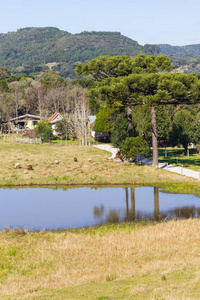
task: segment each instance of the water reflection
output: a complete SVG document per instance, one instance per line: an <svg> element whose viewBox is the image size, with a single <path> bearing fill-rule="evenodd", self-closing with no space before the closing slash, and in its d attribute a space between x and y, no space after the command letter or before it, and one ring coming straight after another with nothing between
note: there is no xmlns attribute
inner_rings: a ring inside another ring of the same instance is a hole
<svg viewBox="0 0 200 300"><path fill-rule="evenodd" d="M197 208L193 206L191 207L184 207L175 209L171 211L169 211L170 215L172 216L170 217L177 218L186 218L184 219L192 218L196 218L200 216L200 209Z"/></svg>
<svg viewBox="0 0 200 300"><path fill-rule="evenodd" d="M160 221L161 219L200 217L200 199L193 195L167 194L163 193L156 187L126 187L89 188L85 188L52 189L48 188L44 189L40 188L0 189L0 230L4 230L5 226L13 228L14 226L31 229L48 229L61 228L78 227L94 225L106 222L112 223L122 221L130 221L147 219Z"/></svg>
<svg viewBox="0 0 200 300"><path fill-rule="evenodd" d="M159 221L165 219L181 219L196 218L200 217L200 208L196 208L195 206L189 206L179 207L163 211L163 210L159 211L159 187L153 187L154 195L154 207L153 214L146 212L138 210L136 211L136 207L135 188L127 188L126 186L125 190L126 208L124 211L124 215L122 215L122 211L118 209L110 209L108 214L106 216L105 220L109 223L113 223L122 221L126 221L145 220L145 219ZM103 214L104 214L105 210L103 206L98 209L96 206L94 209L94 215L98 218L102 218Z"/></svg>

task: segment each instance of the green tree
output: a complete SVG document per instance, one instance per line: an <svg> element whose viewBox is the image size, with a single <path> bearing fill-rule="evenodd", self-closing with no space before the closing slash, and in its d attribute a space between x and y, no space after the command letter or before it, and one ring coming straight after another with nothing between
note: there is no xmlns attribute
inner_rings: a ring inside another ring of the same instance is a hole
<svg viewBox="0 0 200 300"><path fill-rule="evenodd" d="M194 119L192 131L192 142L196 144L200 144L200 115L199 110L200 109L196 108L197 113L194 115Z"/></svg>
<svg viewBox="0 0 200 300"><path fill-rule="evenodd" d="M137 156L138 155L145 156L147 155L149 150L148 143L140 136L136 137L129 137L121 143L120 150L123 156L127 159L131 159L136 160Z"/></svg>
<svg viewBox="0 0 200 300"><path fill-rule="evenodd" d="M163 55L157 57L153 56L138 55L136 58L131 58L127 56L120 56L112 57L106 56L91 60L88 64L79 64L76 70L78 75L92 75L95 81L100 82L95 88L90 90L90 96L92 96L94 103L94 94L96 101L107 101L111 103L118 101L117 102L127 110L128 127L129 137L133 136L132 113L132 106L146 104L151 107L152 139L154 152L153 161L156 166L158 163L157 137L156 122L156 115L155 106L159 99L161 105L161 96L166 98L167 96L165 92L160 92L158 96L156 92L160 90L158 85L160 77L156 73L160 71L171 71L172 66L167 56Z"/></svg>
<svg viewBox="0 0 200 300"><path fill-rule="evenodd" d="M113 107L103 106L105 107L101 107L97 115L96 114L96 118L94 126L94 131L99 132L106 132L111 133L114 125L114 121L116 113L116 109Z"/></svg>
<svg viewBox="0 0 200 300"><path fill-rule="evenodd" d="M97 93L96 99L100 101L106 101L111 104L117 102L123 107L127 109L129 137L133 135L132 118L132 107L139 105L145 105L150 107L151 113L152 142L153 150L153 164L158 165L157 131L156 116L156 107L162 105L167 105L190 104L198 102L200 98L200 82L197 76L191 74L163 73L164 70L171 70L171 65L169 59L165 56L150 57L142 55L141 55L131 60L126 57L116 58L113 62L113 67L111 63L112 59L106 57L91 61L88 65L78 67L79 72L82 70L85 74L89 73L94 74L94 78L100 81L94 91ZM163 72L156 73L161 70Z"/></svg>
<svg viewBox="0 0 200 300"><path fill-rule="evenodd" d="M172 130L170 133L170 139L172 146L180 146L181 144L183 145L185 154L187 153L187 150L188 144L192 142L193 141L193 137L194 131L193 132L194 127L193 122L194 124L194 120L192 115L190 111L184 110L180 110L175 114L172 125Z"/></svg>
<svg viewBox="0 0 200 300"><path fill-rule="evenodd" d="M111 136L112 140L112 143L114 147L120 147L121 143L128 137L128 123L127 119L125 115L119 115L116 120L114 124L114 128L113 128Z"/></svg>
<svg viewBox="0 0 200 300"><path fill-rule="evenodd" d="M5 67L0 66L0 80L4 80L8 78L11 74L11 70Z"/></svg>
<svg viewBox="0 0 200 300"><path fill-rule="evenodd" d="M36 126L35 131L37 137L41 137L42 141L44 142L48 142L52 140L53 138L53 133L51 123L47 121L40 121L42 122L38 122Z"/></svg>

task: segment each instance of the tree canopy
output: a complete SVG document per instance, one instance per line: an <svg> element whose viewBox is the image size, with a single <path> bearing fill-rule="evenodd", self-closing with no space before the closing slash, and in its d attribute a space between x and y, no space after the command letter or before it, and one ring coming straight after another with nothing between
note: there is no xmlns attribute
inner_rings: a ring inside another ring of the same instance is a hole
<svg viewBox="0 0 200 300"><path fill-rule="evenodd" d="M135 58L131 58L127 56L120 56L114 57L104 56L91 61L87 64L79 64L76 70L78 75L92 75L97 82L96 87L90 90L90 97L100 105L105 101L111 105L115 105L123 107L127 111L129 136L133 136L132 119L132 107L139 105L145 105L151 108L152 137L153 149L153 161L154 165L158 165L157 140L156 115L155 107L161 105L166 105L171 104L175 105L182 104L193 104L198 102L200 98L200 82L197 76L192 74L166 73L172 69L172 66L168 57L164 55L155 57L156 56L150 56L140 55Z"/></svg>

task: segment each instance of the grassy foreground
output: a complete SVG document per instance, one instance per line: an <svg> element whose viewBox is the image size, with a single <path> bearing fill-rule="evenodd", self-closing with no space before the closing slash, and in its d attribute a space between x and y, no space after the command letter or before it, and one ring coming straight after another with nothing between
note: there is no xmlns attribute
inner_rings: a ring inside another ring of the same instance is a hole
<svg viewBox="0 0 200 300"><path fill-rule="evenodd" d="M200 241L199 237L200 223L197 219L181 221L171 221L166 223L152 224L135 224L105 225L95 229L85 229L76 233L68 231L60 233L52 232L26 232L22 231L6 232L0 232L0 299L7 299L117 299L200 299L200 256Z"/></svg>
<svg viewBox="0 0 200 300"><path fill-rule="evenodd" d="M184 193L192 193L200 195L200 186L199 181L159 169L143 165L138 165L127 163L119 163L108 159L112 154L95 148L91 146L68 145L42 144L18 144L10 142L6 142L0 139L0 151L1 155L0 160L0 186L24 186L37 185L41 186L48 185L101 185L135 185L167 187L167 191L172 191ZM16 170L14 166L17 163L21 163L21 168ZM32 165L34 170L26 170L27 165ZM74 163L74 156L78 161ZM56 164L56 159L60 163Z"/></svg>
<svg viewBox="0 0 200 300"><path fill-rule="evenodd" d="M61 232L30 232L19 230L0 232L0 299L143 299L200 299L200 255L200 241L199 237L200 227L200 220L187 220L183 221L173 221L156 224L152 222L136 224L104 225L97 228L91 228ZM17 144L0 140L1 163L0 168L0 186L16 186L77 185L81 186L85 184L96 185L140 185L165 187L167 191L200 194L200 186L199 181L151 167L124 163L119 163L108 160L110 154L92 147L80 147L76 145L69 145L65 146L45 144L39 145ZM26 170L26 165L33 165L33 171ZM16 163L22 164L20 169L13 168ZM74 157L77 157L78 161L74 163Z"/></svg>

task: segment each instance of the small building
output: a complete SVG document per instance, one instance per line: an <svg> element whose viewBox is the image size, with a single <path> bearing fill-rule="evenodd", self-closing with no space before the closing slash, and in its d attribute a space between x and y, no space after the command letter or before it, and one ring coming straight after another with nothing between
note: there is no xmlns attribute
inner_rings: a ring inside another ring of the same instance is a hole
<svg viewBox="0 0 200 300"><path fill-rule="evenodd" d="M95 132L94 136L95 140L99 141L100 142L110 142L110 136L108 132Z"/></svg>
<svg viewBox="0 0 200 300"><path fill-rule="evenodd" d="M12 130L34 129L37 124L40 120L40 116L39 116L28 114L20 116L19 116L15 118L10 119L11 127Z"/></svg>
<svg viewBox="0 0 200 300"><path fill-rule="evenodd" d="M53 133L55 135L59 134L57 133L55 127L56 129L56 123L61 120L63 119L63 115L62 117L59 113L55 112L48 120L52 125Z"/></svg>

